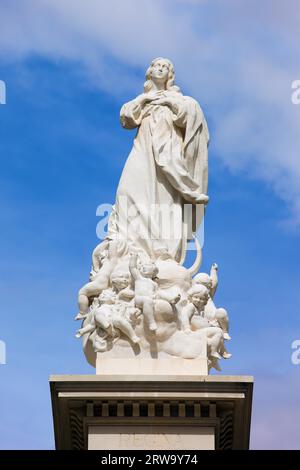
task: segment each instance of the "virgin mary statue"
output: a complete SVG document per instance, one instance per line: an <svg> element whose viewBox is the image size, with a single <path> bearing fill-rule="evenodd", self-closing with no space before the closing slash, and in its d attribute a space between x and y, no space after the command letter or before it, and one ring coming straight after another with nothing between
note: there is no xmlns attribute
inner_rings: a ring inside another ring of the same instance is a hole
<svg viewBox="0 0 300 470"><path fill-rule="evenodd" d="M174 65L166 58L156 58L151 63L146 73L144 92L121 107L120 117L122 126L127 129L137 129L132 149L124 167L116 194L116 201L109 222L109 238L119 237L127 241L128 246L153 258L155 254L155 244L163 244L172 258L178 262L184 261L188 240L196 230L204 213L204 208L208 201L207 191L208 179L208 151L209 133L204 115L199 105L193 98L183 95L175 83ZM198 214L197 221L191 225L193 215Z"/></svg>

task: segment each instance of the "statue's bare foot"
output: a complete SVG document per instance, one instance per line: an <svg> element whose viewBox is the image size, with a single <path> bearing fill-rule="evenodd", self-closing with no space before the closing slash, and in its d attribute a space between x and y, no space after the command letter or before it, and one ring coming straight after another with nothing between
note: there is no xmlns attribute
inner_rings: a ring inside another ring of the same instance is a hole
<svg viewBox="0 0 300 470"><path fill-rule="evenodd" d="M223 358L226 359L230 359L232 356L232 354L227 352L224 352L222 355Z"/></svg>
<svg viewBox="0 0 300 470"><path fill-rule="evenodd" d="M195 204L202 204L206 205L209 201L209 196L206 195L202 193L194 192L189 193L191 194L185 194L184 197L187 201L192 203Z"/></svg>
<svg viewBox="0 0 300 470"><path fill-rule="evenodd" d="M223 335L224 339L227 340L231 340L231 339L230 335L226 332L224 332Z"/></svg>
<svg viewBox="0 0 300 470"><path fill-rule="evenodd" d="M217 359L221 359L221 355L217 352L213 352L212 351L211 356Z"/></svg>
<svg viewBox="0 0 300 470"><path fill-rule="evenodd" d="M200 194L196 194L195 199L196 199L196 203L198 203L207 204L209 201L209 196L201 193Z"/></svg>

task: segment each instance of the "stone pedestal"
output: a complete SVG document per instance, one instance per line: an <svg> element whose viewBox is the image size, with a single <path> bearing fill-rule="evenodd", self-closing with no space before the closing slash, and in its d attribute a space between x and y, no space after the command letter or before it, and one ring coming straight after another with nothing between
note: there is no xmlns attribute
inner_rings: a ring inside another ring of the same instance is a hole
<svg viewBox="0 0 300 470"><path fill-rule="evenodd" d="M116 426L91 426L89 430L88 439L88 450L126 450L130 449L139 450L191 450L195 449L202 450L215 450L215 444L214 428L210 427L181 426L173 427L166 425L150 426L146 424L137 426L132 431L132 426L119 426L116 433Z"/></svg>
<svg viewBox="0 0 300 470"><path fill-rule="evenodd" d="M248 449L249 443L253 378L246 376L213 376L189 374L184 370L176 375L170 370L166 376L159 374L129 375L124 364L123 375L77 375L51 376L50 380L56 448L60 449L151 450Z"/></svg>
<svg viewBox="0 0 300 470"><path fill-rule="evenodd" d="M124 371L128 375L134 375L142 377L152 377L157 375L166 377L179 376L183 374L191 376L208 375L207 357L192 359L194 360L179 358L166 358L158 360L150 358L116 358L103 357L103 354L97 354L96 365L96 375L113 375L119 377L124 377Z"/></svg>

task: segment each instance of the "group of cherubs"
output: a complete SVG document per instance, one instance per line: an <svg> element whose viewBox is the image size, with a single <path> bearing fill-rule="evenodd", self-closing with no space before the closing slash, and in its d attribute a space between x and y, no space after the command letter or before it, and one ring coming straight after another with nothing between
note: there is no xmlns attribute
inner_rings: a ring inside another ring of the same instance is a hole
<svg viewBox="0 0 300 470"><path fill-rule="evenodd" d="M137 252L127 253L128 269L123 271L116 269L121 258L120 241L105 240L96 247L93 253L93 264L89 282L80 289L78 296L79 312L75 318L77 320L84 320L83 325L77 332L77 338L89 333L95 352L103 352L107 350L109 344L113 345L120 337L128 339L134 345L138 345L142 339L136 334L136 326L142 323L144 329L151 335L155 336L159 326L155 317L155 305L158 300L165 300L172 309L176 322L184 333L189 334L193 331L205 328L209 356L214 359L231 358L224 345L224 340L230 340L228 315L225 309L216 307L213 300L218 284L217 265L213 264L209 275L205 273L198 273L191 279L190 286L186 292L174 289L167 290L159 288L159 270L154 259L142 260Z"/></svg>

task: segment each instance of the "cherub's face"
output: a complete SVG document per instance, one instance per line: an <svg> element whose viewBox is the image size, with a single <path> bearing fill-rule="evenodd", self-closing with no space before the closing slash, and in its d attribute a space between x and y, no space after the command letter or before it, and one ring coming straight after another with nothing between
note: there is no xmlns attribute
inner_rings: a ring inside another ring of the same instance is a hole
<svg viewBox="0 0 300 470"><path fill-rule="evenodd" d="M148 278L152 278L154 277L156 273L156 269L155 265L151 263L152 264L148 263L150 264L143 264L140 269L141 275Z"/></svg>
<svg viewBox="0 0 300 470"><path fill-rule="evenodd" d="M129 286L130 282L129 278L124 276L119 276L121 277L117 277L112 280L112 283L115 289L118 291L122 290Z"/></svg>
<svg viewBox="0 0 300 470"><path fill-rule="evenodd" d="M208 298L208 296L202 293L194 293L191 298L192 303L198 308L204 308L207 302Z"/></svg>
<svg viewBox="0 0 300 470"><path fill-rule="evenodd" d="M167 82L168 77L169 73L169 66L167 62L163 60L157 60L152 67L151 76L152 79L160 81Z"/></svg>
<svg viewBox="0 0 300 470"><path fill-rule="evenodd" d="M114 293L110 291L104 291L100 294L99 299L101 303L109 304L113 304L115 301L116 297Z"/></svg>

